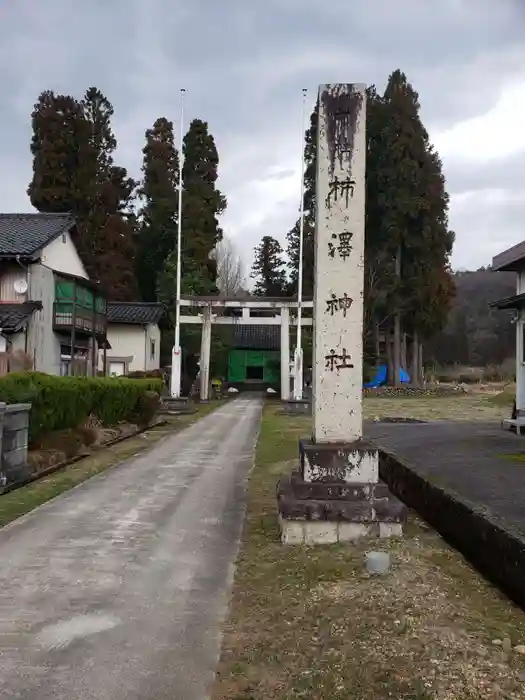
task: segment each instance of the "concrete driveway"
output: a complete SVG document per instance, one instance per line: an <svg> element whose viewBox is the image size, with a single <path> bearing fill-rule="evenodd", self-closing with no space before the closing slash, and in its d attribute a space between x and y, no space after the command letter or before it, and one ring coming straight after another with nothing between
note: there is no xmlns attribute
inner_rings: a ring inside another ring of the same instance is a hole
<svg viewBox="0 0 525 700"><path fill-rule="evenodd" d="M238 398L140 456L97 477L0 530L0 699L12 700L203 700L212 680L219 650L219 625L225 613L244 512L246 478L252 465L262 403L258 398Z"/></svg>

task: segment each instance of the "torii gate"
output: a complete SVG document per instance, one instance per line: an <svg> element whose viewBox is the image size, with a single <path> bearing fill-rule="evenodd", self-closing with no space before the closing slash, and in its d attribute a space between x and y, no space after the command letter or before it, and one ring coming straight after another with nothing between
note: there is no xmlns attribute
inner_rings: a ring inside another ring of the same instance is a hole
<svg viewBox="0 0 525 700"><path fill-rule="evenodd" d="M271 298L267 297L244 299L234 297L196 296L181 296L180 307L203 310L199 315L181 314L180 324L202 324L200 366L200 394L202 400L209 400L211 340L212 324L223 325L280 325L281 331L280 353L281 357L281 400L290 401L290 326L297 326L298 299L290 298ZM218 315L217 312L228 308L242 309L242 313L240 317ZM251 316L251 311L271 311L275 312L274 316L264 317ZM302 316L301 327L313 326L313 319ZM301 301L301 309L313 309L313 300ZM289 312L295 310L295 315Z"/></svg>

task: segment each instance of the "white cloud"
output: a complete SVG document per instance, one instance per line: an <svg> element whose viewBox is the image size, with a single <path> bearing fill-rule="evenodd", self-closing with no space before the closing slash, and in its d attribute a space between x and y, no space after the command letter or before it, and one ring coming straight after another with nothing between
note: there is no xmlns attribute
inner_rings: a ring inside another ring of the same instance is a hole
<svg viewBox="0 0 525 700"><path fill-rule="evenodd" d="M474 168L478 163L496 159L504 159L525 148L525 129L523 128L525 111L525 72L522 80L505 88L494 106L484 114L456 124L444 132L435 136L434 141L439 152L445 161L465 160L470 162Z"/></svg>
<svg viewBox="0 0 525 700"><path fill-rule="evenodd" d="M452 193L451 222L457 234L454 264L465 267L489 263L493 247L523 238L525 172L516 151L525 150L525 135L520 123L525 103L525 17L522 0L445 0L441 3L419 0L372 0L369 4L336 0L325 6L313 0L229 0L225 3L198 0L179 4L166 0L130 0L125 4L97 0L73 5L67 0L14 0L0 9L0 82L2 90L0 150L4 181L0 190L0 211L30 210L26 189L31 173L30 112L41 90L52 89L81 96L88 86L97 85L115 105L114 126L119 143L118 157L134 176L139 177L144 132L159 115L178 123L180 87L187 88L186 121L196 116L208 120L220 153L219 185L230 201L222 226L234 237L248 266L253 248L264 234L282 240L297 218L300 187L300 130L301 88L309 88L309 108L315 100L318 82L356 79L383 86L389 72L400 67L419 90L424 119L442 154Z"/></svg>

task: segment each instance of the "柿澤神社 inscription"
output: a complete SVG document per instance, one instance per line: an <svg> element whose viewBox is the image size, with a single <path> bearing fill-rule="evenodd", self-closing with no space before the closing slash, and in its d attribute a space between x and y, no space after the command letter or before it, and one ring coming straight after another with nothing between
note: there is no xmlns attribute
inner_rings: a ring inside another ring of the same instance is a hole
<svg viewBox="0 0 525 700"><path fill-rule="evenodd" d="M327 206L330 207L333 201L334 204L339 200L344 198L345 207L348 208L350 200L354 193L354 189L356 184L354 180L350 177L341 180L336 176L329 184L329 189L326 201Z"/></svg>
<svg viewBox="0 0 525 700"><path fill-rule="evenodd" d="M351 307L353 301L345 292L342 296L338 298L336 294L332 293L330 299L326 303L327 305L326 312L329 312L332 317L337 311L341 310L343 311L343 315L346 319L347 312Z"/></svg>
<svg viewBox="0 0 525 700"><path fill-rule="evenodd" d="M332 240L328 242L328 256L335 259L337 253L342 260L349 258L352 251L351 241L353 237L353 233L344 231L338 234L334 233L330 236Z"/></svg>
<svg viewBox="0 0 525 700"><path fill-rule="evenodd" d="M330 372L337 371L341 369L353 369L354 365L351 361L351 356L347 353L346 348L343 348L341 354L339 354L333 349L330 350L330 354L325 357L325 366Z"/></svg>

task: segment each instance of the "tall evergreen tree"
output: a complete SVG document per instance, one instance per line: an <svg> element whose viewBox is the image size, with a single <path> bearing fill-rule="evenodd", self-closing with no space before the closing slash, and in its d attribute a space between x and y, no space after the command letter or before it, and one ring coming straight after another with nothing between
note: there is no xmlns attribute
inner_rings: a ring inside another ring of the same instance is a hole
<svg viewBox="0 0 525 700"><path fill-rule="evenodd" d="M133 230L128 212L134 183L125 170L114 165L113 154L116 147L116 140L111 128L112 106L105 96L95 88L89 88L80 103L71 96L56 95L49 90L41 94L32 114L33 136L31 147L33 158L33 175L28 191L32 204L41 212L72 212L78 221L78 236L75 242L90 277L100 282L105 292L114 300L126 300L134 298L136 293L133 271Z"/></svg>
<svg viewBox="0 0 525 700"><path fill-rule="evenodd" d="M143 179L140 192L143 203L140 214L141 221L137 244L136 272L141 298L145 301L155 301L157 297L157 289L159 278L166 260L172 251L176 250L177 234L179 167L179 157L174 138L173 123L162 116L155 121L152 128L146 131L146 143L143 149Z"/></svg>
<svg viewBox="0 0 525 700"><path fill-rule="evenodd" d="M304 159L305 163L304 180L304 220L303 243L303 296L310 298L313 294L315 218L316 198L317 141L318 107L318 102L310 116L310 124L305 133ZM293 296L297 295L298 287L300 228L299 219L287 235L287 253L289 260L288 266L289 270L289 293Z"/></svg>
<svg viewBox="0 0 525 700"><path fill-rule="evenodd" d="M374 91L369 91L368 125L366 269L378 283L373 294L368 294L368 301L388 319L385 330L394 330L394 378L399 376L401 331L408 331L415 337L426 337L440 330L447 316L452 292L447 268L454 235L448 231L448 200L439 160L429 144L429 139L419 114L420 106L417 94L401 71L397 70L390 76L383 96L379 98Z"/></svg>
<svg viewBox="0 0 525 700"><path fill-rule="evenodd" d="M31 114L33 134L31 144L31 152L33 156L33 174L28 190L31 203L39 212L56 213L78 212L86 206L85 192L86 188L84 177L91 169L96 156L90 140L90 123L84 116L82 106L72 96L57 94L51 91L44 91L39 97Z"/></svg>
<svg viewBox="0 0 525 700"><path fill-rule="evenodd" d="M252 269L251 276L255 281L254 294L258 296L277 297L284 296L287 288L287 283L282 249L280 243L275 239L269 236L264 236L260 243L255 249L255 254Z"/></svg>
<svg viewBox="0 0 525 700"><path fill-rule="evenodd" d="M114 165L114 154L117 144L111 123L114 112L113 106L104 94L94 86L86 91L82 104L84 117L90 123L90 143L97 157L90 172L89 205L89 212L83 217L80 248L84 251L84 257L88 273L93 278L98 280L109 298L116 301L129 301L137 298L137 287L134 272L134 229L128 216L132 195L136 186L135 181L127 175L127 169Z"/></svg>
<svg viewBox="0 0 525 700"><path fill-rule="evenodd" d="M98 192L100 210L103 215L100 228L96 229L94 256L93 276L99 280L109 299L116 301L132 301L137 299L138 293L133 263L135 254L133 218L131 212L133 196L136 184L134 180L128 176L126 169L118 166L111 166L108 175L108 179L100 185Z"/></svg>
<svg viewBox="0 0 525 700"><path fill-rule="evenodd" d="M366 217L364 269L364 328L365 352L370 354L368 360L377 362L379 358L379 343L380 331L393 311L389 299L396 289L395 262L391 247L390 233L383 225L384 207L383 184L382 180L385 157L382 135L386 117L383 97L377 93L375 86L370 86L367 90L367 151L366 174Z"/></svg>
<svg viewBox="0 0 525 700"><path fill-rule="evenodd" d="M213 136L209 132L207 123L199 119L193 119L184 138L183 147L184 163L183 168L182 227L182 288L184 293L207 295L217 293L217 263L212 254L223 235L218 219L227 206L226 199L217 187L219 157ZM160 297L168 304L172 304L175 297L176 263L176 253L174 250L168 258L158 284Z"/></svg>

